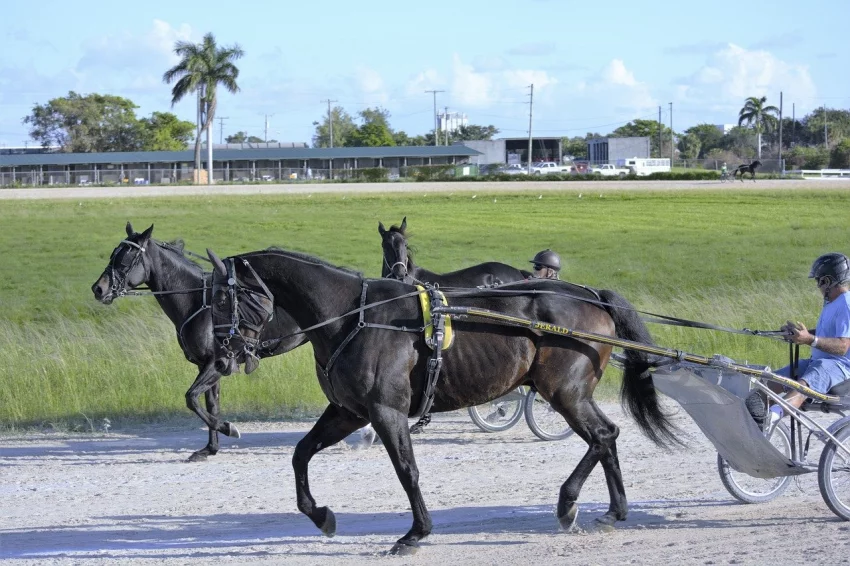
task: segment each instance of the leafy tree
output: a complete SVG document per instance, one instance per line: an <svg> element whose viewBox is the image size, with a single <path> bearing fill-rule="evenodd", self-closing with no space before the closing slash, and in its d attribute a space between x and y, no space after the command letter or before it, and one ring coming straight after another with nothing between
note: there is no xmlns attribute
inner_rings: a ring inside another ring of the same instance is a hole
<svg viewBox="0 0 850 566"><path fill-rule="evenodd" d="M827 109L821 107L815 109L812 113L806 116L803 120L803 127L806 134L806 141L808 145L820 144L824 144L824 125L826 124L827 143L831 140L837 141L841 139L850 137L850 111L845 110Z"/></svg>
<svg viewBox="0 0 850 566"><path fill-rule="evenodd" d="M454 132L450 132L450 137L452 141L490 140L501 130L492 125L484 126L469 124L469 125L460 125Z"/></svg>
<svg viewBox="0 0 850 566"><path fill-rule="evenodd" d="M831 168L842 169L846 169L850 168L850 138L843 138L834 145L830 153L830 160L829 165Z"/></svg>
<svg viewBox="0 0 850 566"><path fill-rule="evenodd" d="M571 138L562 138L562 151L564 155L571 156L576 159L587 159L587 138L585 138L576 136Z"/></svg>
<svg viewBox="0 0 850 566"><path fill-rule="evenodd" d="M389 125L389 112L385 109L379 107L363 109L359 114L364 123L351 133L345 141L345 145L351 147L377 147L394 146L395 142L392 131Z"/></svg>
<svg viewBox="0 0 850 566"><path fill-rule="evenodd" d="M786 166L790 169L821 169L828 166L830 159L830 155L828 150L822 146L814 147L807 147L800 145L793 148L785 154Z"/></svg>
<svg viewBox="0 0 850 566"><path fill-rule="evenodd" d="M698 159L701 151L701 139L694 133L687 133L678 139L678 147L680 154L683 159Z"/></svg>
<svg viewBox="0 0 850 566"><path fill-rule="evenodd" d="M180 120L176 115L166 112L154 112L150 118L144 118L140 120L142 127L142 151L181 151L186 149L194 133L195 125L188 121Z"/></svg>
<svg viewBox="0 0 850 566"><path fill-rule="evenodd" d="M671 129L654 120L637 119L629 123L614 130L608 137L649 137L650 141L650 151L651 155L662 155L669 156L670 151ZM661 137L659 146L659 130Z"/></svg>
<svg viewBox="0 0 850 566"><path fill-rule="evenodd" d="M241 131L235 134L225 137L225 142L230 144L231 143L237 144L242 143L266 143L266 140L252 135L248 136L247 132ZM277 141L273 139L268 141L268 143L274 143Z"/></svg>
<svg viewBox="0 0 850 566"><path fill-rule="evenodd" d="M237 81L239 70L233 63L244 55L243 50L237 45L226 47L218 47L213 33L207 33L200 44L183 41L175 42L174 52L182 59L176 65L164 73L163 81L168 84L175 82L172 92L172 107L178 102L191 93L198 93L200 120L195 146L195 169L200 172L201 156L200 146L202 133L206 130L209 155L208 162L208 183L213 183L211 129L217 106L217 87L222 84L231 94L240 91Z"/></svg>
<svg viewBox="0 0 850 566"><path fill-rule="evenodd" d="M331 112L333 119L333 147L339 147L345 146L348 138L357 127L352 118L342 107L337 106L332 108ZM326 114L322 121L314 121L315 132L313 138L313 146L317 148L322 147L330 147L329 140L329 130L330 130L328 117Z"/></svg>
<svg viewBox="0 0 850 566"><path fill-rule="evenodd" d="M724 134L716 125L703 123L684 130L686 135L695 135L699 140L700 144L699 155L694 158L706 158L708 152L713 149L722 147Z"/></svg>
<svg viewBox="0 0 850 566"><path fill-rule="evenodd" d="M30 137L45 147L58 146L65 152L86 152L131 151L140 149L141 143L142 127L135 114L137 107L132 101L118 96L96 94L82 95L70 90L68 96L52 99L43 105L37 104L33 107L32 113L21 121L30 126Z"/></svg>
<svg viewBox="0 0 850 566"><path fill-rule="evenodd" d="M751 160L755 157L754 138L753 131L744 127L734 127L724 135L722 142L721 149L731 152L742 159Z"/></svg>
<svg viewBox="0 0 850 566"><path fill-rule="evenodd" d="M762 132L771 132L777 127L777 118L779 111L778 107L766 105L767 98L764 96L760 98L756 97L751 97L747 98L744 105L739 112L738 126L745 124L753 128L756 133L757 141L756 139L757 156L761 160L762 140Z"/></svg>

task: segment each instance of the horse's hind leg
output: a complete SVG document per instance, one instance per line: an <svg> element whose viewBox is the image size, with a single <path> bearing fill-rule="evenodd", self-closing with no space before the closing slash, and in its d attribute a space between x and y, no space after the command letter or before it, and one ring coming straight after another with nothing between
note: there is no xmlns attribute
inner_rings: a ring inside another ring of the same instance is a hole
<svg viewBox="0 0 850 566"><path fill-rule="evenodd" d="M390 551L391 554L406 555L414 554L419 549L419 541L429 535L432 529L432 520L424 502L418 482L419 472L416 464L407 422L407 414L386 406L379 406L370 408L370 416L373 426L381 439L390 457L398 477L409 499L413 517L413 524L410 530L396 542Z"/></svg>
<svg viewBox="0 0 850 566"><path fill-rule="evenodd" d="M219 447L219 432L213 428L208 428L208 444L203 448L193 453L189 458L190 462L205 460L208 456L212 456L218 453ZM218 419L219 411L220 385L220 380L204 393L207 411L213 419Z"/></svg>
<svg viewBox="0 0 850 566"><path fill-rule="evenodd" d="M327 536L334 536L336 529L336 520L332 511L327 507L317 507L309 488L308 473L309 462L314 455L323 449L335 444L356 430L367 424L366 420L343 408L330 404L312 428L297 444L293 455L292 462L295 476L297 504L299 510L310 518L317 527Z"/></svg>
<svg viewBox="0 0 850 566"><path fill-rule="evenodd" d="M618 427L605 416L591 398L573 398L574 393L561 390L552 395L551 403L554 409L564 416L574 432L589 444L587 451L573 472L561 487L557 510L557 516L563 529L569 531L574 527L578 512L577 502L582 486L597 463L601 461L605 474L609 492L610 503L608 513L596 520L602 525L611 526L617 521L626 519L627 513L627 502L616 450L616 439L619 433Z"/></svg>

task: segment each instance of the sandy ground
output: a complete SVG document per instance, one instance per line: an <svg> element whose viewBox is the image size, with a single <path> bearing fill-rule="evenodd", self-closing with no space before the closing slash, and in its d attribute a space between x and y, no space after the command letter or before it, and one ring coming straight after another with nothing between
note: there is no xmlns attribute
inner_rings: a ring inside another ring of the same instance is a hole
<svg viewBox="0 0 850 566"><path fill-rule="evenodd" d="M603 409L622 429L618 447L631 513L611 534L592 530L593 518L607 510L608 496L601 471L595 470L585 485L580 502L579 533L561 533L553 513L559 488L586 449L576 436L557 442L538 441L522 421L510 431L491 435L478 431L464 412L436 416L425 435L414 437L421 485L435 528L416 556L400 558L383 555L412 524L408 503L382 446L358 451L343 443L318 454L311 464L311 488L320 505L329 505L336 513L338 528L335 538L325 538L296 508L291 458L294 446L310 426L309 422L241 423L242 439L224 439L222 452L205 463L188 464L184 459L206 441L202 429L151 429L135 432L84 435L44 434L0 437L0 557L18 565L131 563L160 564L494 564L783 564L795 562L834 564L850 562L850 523L837 519L822 502L814 475L803 476L774 502L757 505L737 504L719 483L715 451L681 410L674 419L682 429L689 448L663 452L642 436L616 404L603 404Z"/></svg>
<svg viewBox="0 0 850 566"><path fill-rule="evenodd" d="M570 190L606 191L629 190L712 190L720 189L757 190L785 188L850 189L850 178L839 179L771 180L721 183L717 181L598 181L510 182L450 182L404 183L271 184L202 186L137 186L0 189L0 199L24 199L141 197L171 195L256 194L308 194L334 192L341 193L438 192L464 192L475 191L500 192Z"/></svg>

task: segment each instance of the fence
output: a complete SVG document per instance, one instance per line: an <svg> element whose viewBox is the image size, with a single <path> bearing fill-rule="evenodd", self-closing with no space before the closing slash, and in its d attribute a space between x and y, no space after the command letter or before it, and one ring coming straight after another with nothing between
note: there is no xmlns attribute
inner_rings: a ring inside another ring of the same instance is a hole
<svg viewBox="0 0 850 566"><path fill-rule="evenodd" d="M724 163L724 160L714 159L685 159L673 161L673 168L698 169L720 171ZM785 159L765 159L760 160L762 165L758 168L758 173L783 173ZM734 161L736 162L726 161L727 168L731 171L740 165L748 164L752 161L746 160Z"/></svg>
<svg viewBox="0 0 850 566"><path fill-rule="evenodd" d="M478 175L478 166L473 164L452 164L448 165L426 165L390 168L328 169L262 167L240 169L236 168L221 168L213 170L214 182L253 183L328 181L378 182L400 180L425 180ZM58 186L188 184L193 183L193 169L146 169L95 170L53 171L28 170L0 172L0 186Z"/></svg>
<svg viewBox="0 0 850 566"><path fill-rule="evenodd" d="M821 169L819 170L791 170L786 172L787 175L795 176L799 175L802 179L839 179L850 180L850 170L846 169Z"/></svg>

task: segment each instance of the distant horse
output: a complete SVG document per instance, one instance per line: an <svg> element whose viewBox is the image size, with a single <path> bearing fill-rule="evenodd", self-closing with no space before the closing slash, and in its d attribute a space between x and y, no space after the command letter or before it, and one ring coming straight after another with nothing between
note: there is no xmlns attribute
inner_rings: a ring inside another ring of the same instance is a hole
<svg viewBox="0 0 850 566"><path fill-rule="evenodd" d="M275 305L289 312L313 345L319 384L330 402L321 417L295 448L293 463L298 508L327 536L334 536L337 522L330 508L318 506L309 489L308 465L314 454L333 445L371 421L385 447L412 508L413 526L389 551L395 554L413 554L433 527L419 487L419 474L406 421L422 409L431 351L422 332L417 330L423 323L418 292L412 285L389 279L365 279L358 273L338 268L312 256L270 248L230 258L238 284L255 289L259 278L274 296ZM602 464L610 497L609 510L596 520L606 528L627 517L627 503L615 442L620 430L601 411L591 397L611 354L612 346L575 338L536 332L527 328L453 318L454 344L442 352L442 361L435 386L432 410L438 413L478 405L504 395L521 385L533 386L590 447L561 488L556 513L561 527L570 531L576 523L580 489L597 463ZM494 310L508 317L524 318L646 343L653 343L646 327L624 298L611 291L599 291L605 308L587 301L596 298L585 289L567 291L558 280L531 280L491 289L469 289L444 292L452 305ZM660 445L676 442L675 430L660 407L649 370L654 361L645 353L627 349L621 394L625 405L643 433ZM219 290L212 299L214 314L231 312L230 295ZM223 261L207 250L219 274L228 273Z"/></svg>
<svg viewBox="0 0 850 566"><path fill-rule="evenodd" d="M749 164L744 164L739 166L733 170L732 175L733 179L737 178L738 175L740 175L740 179L743 183L745 173L749 173L751 175L751 179L755 182L755 172L762 164L758 159Z"/></svg>
<svg viewBox="0 0 850 566"><path fill-rule="evenodd" d="M497 284L523 280L531 276L531 273L522 271L506 264L495 262L488 262L444 274L438 274L417 266L414 262L406 237L406 216L399 227L394 225L387 230L380 221L378 231L381 236L383 253L382 277L421 284L436 284L442 287L465 287L492 286ZM431 420L431 415L427 414L411 427L411 433L419 433Z"/></svg>
<svg viewBox="0 0 850 566"><path fill-rule="evenodd" d="M522 280L532 276L530 272L519 270L507 264L495 262L487 262L444 274L435 273L418 266L414 263L411 251L407 243L406 232L406 216L400 226L392 225L388 231L379 221L378 231L381 236L383 253L382 276L410 282L431 283L446 287L467 287L492 286L497 284Z"/></svg>
<svg viewBox="0 0 850 566"><path fill-rule="evenodd" d="M227 367L217 367L210 304L211 286L201 267L185 257L181 243L170 244L151 239L153 225L140 234L135 233L129 221L126 227L127 237L113 251L109 263L92 287L95 298L104 304L111 304L114 299L144 284L152 291L159 305L175 326L179 343L187 360L198 366L199 373L186 395L187 406L200 417L209 428L208 445L190 456L189 461L201 461L219 451L219 433L238 438L240 434L234 424L218 420L221 371L232 372L234 363L246 361L227 359ZM275 308L273 319L266 326L259 339L267 345L256 352L260 359L285 353L306 342L306 337L302 334L280 339L300 330L292 318L282 308ZM206 411L200 406L199 395L205 394ZM252 360L247 360L246 371L250 373Z"/></svg>

